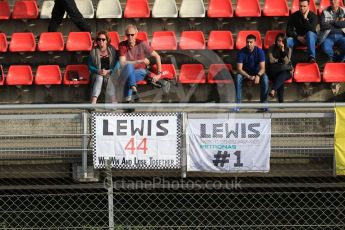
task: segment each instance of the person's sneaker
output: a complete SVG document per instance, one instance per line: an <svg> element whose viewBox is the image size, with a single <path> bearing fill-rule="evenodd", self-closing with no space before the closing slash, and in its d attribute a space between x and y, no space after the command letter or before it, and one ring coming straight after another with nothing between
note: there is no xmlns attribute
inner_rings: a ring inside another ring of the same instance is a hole
<svg viewBox="0 0 345 230"><path fill-rule="evenodd" d="M335 96L336 95L338 94L341 87L340 83L332 83L331 86L332 92Z"/></svg>
<svg viewBox="0 0 345 230"><path fill-rule="evenodd" d="M262 112L263 113L268 112L271 110L268 108L260 108L256 110L258 111L256 112L261 113Z"/></svg>
<svg viewBox="0 0 345 230"><path fill-rule="evenodd" d="M126 99L122 102L125 103L131 103L132 99L132 96L128 96L124 98Z"/></svg>
<svg viewBox="0 0 345 230"><path fill-rule="evenodd" d="M132 98L134 102L139 102L140 100L139 93L137 91L133 91L132 94Z"/></svg>
<svg viewBox="0 0 345 230"><path fill-rule="evenodd" d="M309 57L308 62L311 63L316 63L316 61L314 57Z"/></svg>
<svg viewBox="0 0 345 230"><path fill-rule="evenodd" d="M240 110L240 108L236 108L236 107L231 110L234 112L239 112Z"/></svg>

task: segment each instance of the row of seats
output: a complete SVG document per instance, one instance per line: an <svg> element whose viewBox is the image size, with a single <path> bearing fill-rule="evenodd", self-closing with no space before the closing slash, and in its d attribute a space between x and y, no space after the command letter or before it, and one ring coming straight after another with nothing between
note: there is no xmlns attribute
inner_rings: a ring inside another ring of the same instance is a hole
<svg viewBox="0 0 345 230"><path fill-rule="evenodd" d="M220 50L224 50L241 49L246 45L246 38L248 34L252 34L256 36L258 47L267 49L274 43L276 35L279 33L284 33L284 30L271 30L266 32L264 46L262 41L260 32L255 30L248 30L244 31L240 31L237 36L236 45L234 45L233 36L231 31L211 31L208 38L207 47L204 33L201 31L182 31L179 44L179 49L184 50L196 50L201 49ZM10 52L32 52L36 50L36 41L33 33L27 32L23 33L13 33L10 43L8 48L7 36L3 33L0 33L0 52L7 52L7 48ZM60 32L44 32L40 35L37 47L37 51L63 51L65 47L63 36ZM174 31L157 31L152 34L151 46L156 50L177 50L178 46L177 39ZM90 33L86 32L70 32L67 39L66 46L66 51L90 51L92 48L92 41ZM112 40L111 44L117 49L120 41L120 35L115 31L111 31L109 34ZM148 34L142 31L138 33L138 39L148 41Z"/></svg>
<svg viewBox="0 0 345 230"><path fill-rule="evenodd" d="M287 0L265 0L262 13L259 0L237 0L236 9L234 14L231 0L210 0L208 7L207 16L213 18L229 18L234 16L239 17L248 17L273 16L288 16L290 12L292 13L298 10L299 6L299 0L293 0L291 10L288 7ZM206 12L203 0L182 0L179 12L175 0L155 0L152 10L152 18L177 18L179 14L179 18L196 18L205 17ZM39 17L39 9L35 0L17 0L14 5L12 15L12 19L34 19ZM124 12L123 17L128 18L150 18L150 9L148 0L127 0ZM122 9L119 0L99 0L96 12L96 18L122 18ZM91 0L75 0L78 8L85 18L94 18L95 11ZM41 9L40 18L51 18L51 14L54 4L54 0L44 0ZM0 19L9 19L11 15L10 6L6 0L0 1ZM321 0L319 8L316 7L315 0L310 0L310 10L320 14L324 8L330 5L330 0ZM340 5L344 6L342 0Z"/></svg>
<svg viewBox="0 0 345 230"><path fill-rule="evenodd" d="M34 34L29 32L25 32L23 33L13 33L10 42L8 46L6 35L4 33L0 33L0 52L6 52L8 47L9 52L34 52L36 49L36 42ZM64 51L65 47L64 41L62 33L58 32L44 32L40 35L37 47L38 51ZM92 41L90 33L86 32L70 32L67 40L66 47L66 51L90 51L92 48Z"/></svg>
<svg viewBox="0 0 345 230"><path fill-rule="evenodd" d="M0 85L15 85L19 86L24 85L32 85L33 83L37 85L57 85L62 83L66 85L78 85L89 84L90 80L88 66L86 65L67 65L62 79L60 68L58 65L44 65L38 66L35 77L33 77L32 69L30 65L11 65L6 76L3 73L3 69L1 69L2 73L2 77L0 81ZM69 76L71 71L78 72L78 79L71 79Z"/></svg>
<svg viewBox="0 0 345 230"><path fill-rule="evenodd" d="M321 80L321 75L317 63L298 63L295 67L294 74L292 79L286 81L286 83L297 82L322 82L320 81L327 82L345 82L345 63L326 63ZM181 83L206 83L206 77L205 72L201 64L183 64L181 67L180 73L178 81ZM210 65L210 69L207 80L208 83L230 83L232 79L226 80L215 80L214 77L220 69L226 68L230 71L232 69L230 64L214 64Z"/></svg>
<svg viewBox="0 0 345 230"><path fill-rule="evenodd" d="M0 85L29 85L33 84L40 85L58 85L62 83L66 85L72 85L89 84L90 80L88 66L86 65L67 65L62 79L62 77L60 69L58 65L42 65L38 66L35 77L33 77L31 66L27 65L10 65L7 76L1 78ZM224 69L231 72L233 67L229 64L211 64L208 71L207 78L202 64L182 64L178 78L178 82L184 84L202 84L207 82L211 84L218 83L231 83L233 79L217 79L216 74ZM321 75L317 63L298 63L295 68L293 79L288 80L287 83L294 81L295 82L321 82ZM345 82L345 63L327 63L324 69L322 79L323 82ZM168 71L176 77L177 73L173 64L162 64L162 71ZM77 79L71 79L71 71L77 72ZM147 84L143 81L137 84ZM1 69L2 76L4 76L2 67Z"/></svg>

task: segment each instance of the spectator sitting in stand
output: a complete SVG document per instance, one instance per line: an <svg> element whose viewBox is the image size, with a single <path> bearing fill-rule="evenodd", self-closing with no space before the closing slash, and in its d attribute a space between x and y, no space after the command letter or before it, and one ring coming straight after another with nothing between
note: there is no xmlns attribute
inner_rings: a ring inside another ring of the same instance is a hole
<svg viewBox="0 0 345 230"><path fill-rule="evenodd" d="M284 103L284 82L292 77L292 67L290 57L291 59L291 49L287 47L287 42L285 34L281 33L276 36L274 44L270 47L268 51L269 63L268 68L269 66L269 77L273 84L272 89L269 94L272 98L277 94L279 103Z"/></svg>
<svg viewBox="0 0 345 230"><path fill-rule="evenodd" d="M339 0L331 0L331 4L328 8L324 9L321 15L320 29L319 40L323 51L327 54L328 58L328 62L341 62L345 61L345 9L339 6ZM340 53L339 55L335 55L333 48L335 44L338 48Z"/></svg>
<svg viewBox="0 0 345 230"><path fill-rule="evenodd" d="M106 92L111 98L112 103L116 103L116 99L114 81L114 76L117 72L116 70L120 67L114 47L111 44L111 40L109 35L107 31L99 31L95 39L97 43L95 47L91 50L88 62L89 69L91 73L91 82L92 86L91 99L91 103L95 104L102 90L102 88L107 90Z"/></svg>
<svg viewBox="0 0 345 230"><path fill-rule="evenodd" d="M251 34L246 37L246 47L242 48L239 52L237 56L237 69L238 73L235 78L236 96L236 103L241 103L242 89L242 83L244 79L254 82L254 84L260 84L260 102L263 103L267 102L268 88L269 83L267 75L265 73L265 55L264 51L260 48L256 46L256 37ZM234 108L234 112L239 112L239 108ZM268 111L268 108L264 108L263 111L264 112Z"/></svg>
<svg viewBox="0 0 345 230"><path fill-rule="evenodd" d="M154 57L157 65L157 72L158 74L153 77L151 81L156 82L160 78L162 69L161 68L161 59L158 53L151 48L146 41L136 40L138 31L136 26L130 24L125 28L125 33L127 40L120 42L119 47L119 58L120 64L122 68L120 76L120 81L124 83L124 92L125 102L138 101L139 97L138 92L136 87L136 83L145 79L149 72L148 73L147 67L150 63L147 57Z"/></svg>
<svg viewBox="0 0 345 230"><path fill-rule="evenodd" d="M308 50L308 56L309 54L308 61L311 63L315 63L316 53L315 49L317 38L316 30L317 22L317 15L309 10L309 0L299 0L299 10L289 16L287 26L287 30L286 28L288 38L287 40L287 44L289 48L293 48L297 45L306 45Z"/></svg>

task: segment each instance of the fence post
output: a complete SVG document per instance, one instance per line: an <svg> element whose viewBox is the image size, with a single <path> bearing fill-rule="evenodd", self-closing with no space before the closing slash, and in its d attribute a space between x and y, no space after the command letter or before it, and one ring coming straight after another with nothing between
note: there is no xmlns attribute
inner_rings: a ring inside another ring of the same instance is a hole
<svg viewBox="0 0 345 230"><path fill-rule="evenodd" d="M188 153L187 144L188 138L186 133L187 121L187 117L186 113L182 113L182 118L181 124L182 122L181 142L181 178L186 178L187 176L187 157Z"/></svg>
<svg viewBox="0 0 345 230"><path fill-rule="evenodd" d="M106 184L108 192L108 204L109 222L109 230L114 230L114 217L113 198L113 186L112 173L111 164L111 160L107 160L106 171L106 179L107 183Z"/></svg>
<svg viewBox="0 0 345 230"><path fill-rule="evenodd" d="M84 178L88 178L88 173L87 156L87 139L88 141L87 132L87 115L84 111L81 115L82 121L82 150L82 177Z"/></svg>
<svg viewBox="0 0 345 230"><path fill-rule="evenodd" d="M336 150L334 145L333 152L333 177L336 177L337 176L336 167ZM335 140L335 136L336 120L336 114L334 111L333 115L334 127L334 136L333 143Z"/></svg>

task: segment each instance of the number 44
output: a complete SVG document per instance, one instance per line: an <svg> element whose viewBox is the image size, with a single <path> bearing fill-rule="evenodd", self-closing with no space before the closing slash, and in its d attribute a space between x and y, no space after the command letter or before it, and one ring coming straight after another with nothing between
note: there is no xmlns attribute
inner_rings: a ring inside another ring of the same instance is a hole
<svg viewBox="0 0 345 230"><path fill-rule="evenodd" d="M132 136L128 142L125 147L125 150L131 151L131 154L134 154L136 150L143 151L144 154L146 154L147 150L147 138L143 138L139 144L135 147L135 140Z"/></svg>

